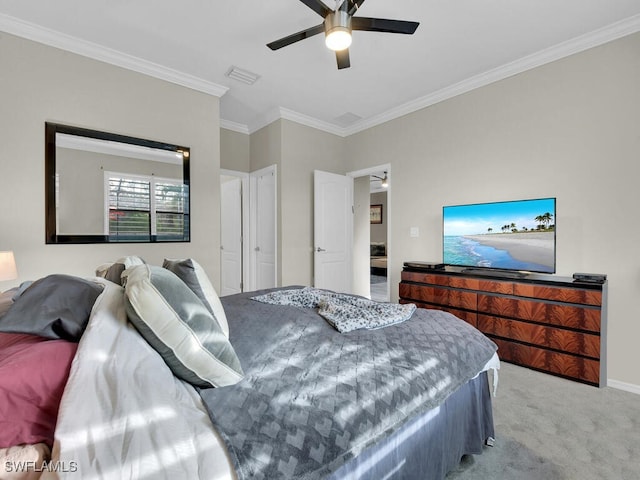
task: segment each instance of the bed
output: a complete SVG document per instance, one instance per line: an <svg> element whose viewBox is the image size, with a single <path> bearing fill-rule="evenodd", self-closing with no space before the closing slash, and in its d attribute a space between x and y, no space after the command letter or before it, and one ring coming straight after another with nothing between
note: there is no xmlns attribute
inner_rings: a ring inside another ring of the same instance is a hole
<svg viewBox="0 0 640 480"><path fill-rule="evenodd" d="M465 454L480 454L487 440L494 436L489 375L500 367L495 345L471 326L444 312L417 309L408 320L372 330L358 328L342 334L315 309L289 305L276 305L255 301L256 297L303 289L292 287L223 297L211 310L224 317L216 342L226 334L243 370L238 380L234 368L214 380L229 384L208 389L179 378L183 377L132 319L135 275L125 288L103 278L91 278L101 288L74 351L59 406L50 460L40 478L148 478L239 479L250 478L443 478ZM170 284L164 294L168 298L176 285ZM209 285L200 294L211 295Z"/></svg>

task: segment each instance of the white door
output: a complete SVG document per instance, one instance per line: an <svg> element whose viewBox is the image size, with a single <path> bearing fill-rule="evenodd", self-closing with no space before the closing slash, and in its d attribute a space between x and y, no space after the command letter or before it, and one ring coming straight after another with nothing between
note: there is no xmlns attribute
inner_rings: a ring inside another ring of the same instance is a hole
<svg viewBox="0 0 640 480"><path fill-rule="evenodd" d="M221 289L220 296L235 294L242 292L242 218L242 179L234 176L221 175Z"/></svg>
<svg viewBox="0 0 640 480"><path fill-rule="evenodd" d="M251 240L251 289L255 290L275 287L277 283L276 258L277 249L276 232L276 168L272 166L250 174L251 222L252 229Z"/></svg>
<svg viewBox="0 0 640 480"><path fill-rule="evenodd" d="M353 178L321 171L314 171L314 287L348 293L352 293L352 247L353 225Z"/></svg>

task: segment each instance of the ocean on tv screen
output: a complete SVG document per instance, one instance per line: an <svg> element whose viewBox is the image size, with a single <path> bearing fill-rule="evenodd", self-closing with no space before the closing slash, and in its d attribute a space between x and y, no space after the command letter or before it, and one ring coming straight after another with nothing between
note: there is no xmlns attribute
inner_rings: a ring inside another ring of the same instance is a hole
<svg viewBox="0 0 640 480"><path fill-rule="evenodd" d="M500 237L497 235L444 236L444 264L483 267L554 273L554 242L553 231L544 233L525 234L528 238L515 238L519 234L510 234L511 238Z"/></svg>
<svg viewBox="0 0 640 480"><path fill-rule="evenodd" d="M555 273L555 199L546 199L444 207L443 212L444 233L443 244L443 263L451 265Z"/></svg>

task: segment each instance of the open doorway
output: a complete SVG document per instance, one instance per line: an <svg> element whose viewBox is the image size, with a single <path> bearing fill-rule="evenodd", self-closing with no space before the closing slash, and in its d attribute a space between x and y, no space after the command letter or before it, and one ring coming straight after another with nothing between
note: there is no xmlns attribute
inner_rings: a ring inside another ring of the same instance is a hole
<svg viewBox="0 0 640 480"><path fill-rule="evenodd" d="M377 301L385 302L389 301L388 289L387 262L387 247L388 243L387 230L388 219L387 196L386 187L380 187L380 183L384 177L376 175L370 175L370 182L371 187L370 200L370 291L371 299Z"/></svg>
<svg viewBox="0 0 640 480"><path fill-rule="evenodd" d="M389 236L391 219L390 198L390 165L386 164L346 174L354 178L354 225L353 248L353 277L354 293L379 301L390 301L390 284L388 274L388 268L390 255Z"/></svg>

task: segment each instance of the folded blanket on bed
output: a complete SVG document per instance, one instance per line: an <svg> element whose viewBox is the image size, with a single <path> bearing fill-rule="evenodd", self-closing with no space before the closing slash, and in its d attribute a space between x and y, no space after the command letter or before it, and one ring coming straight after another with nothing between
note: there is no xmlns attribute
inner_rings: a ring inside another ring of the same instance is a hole
<svg viewBox="0 0 640 480"><path fill-rule="evenodd" d="M413 304L397 304L376 302L362 297L309 287L281 290L254 297L251 299L265 303L279 305L287 305L305 308L318 308L318 313L340 332L344 333L359 329L376 329L406 321L411 317L417 307Z"/></svg>

